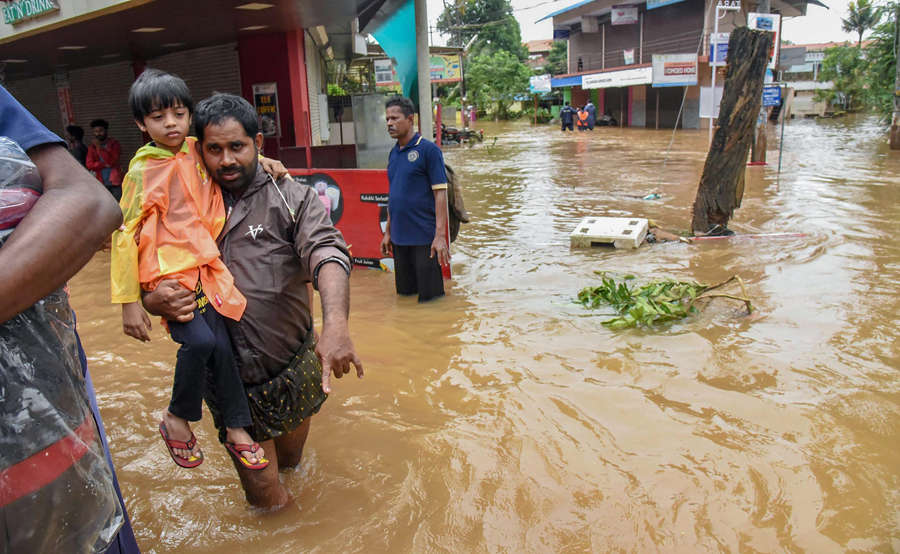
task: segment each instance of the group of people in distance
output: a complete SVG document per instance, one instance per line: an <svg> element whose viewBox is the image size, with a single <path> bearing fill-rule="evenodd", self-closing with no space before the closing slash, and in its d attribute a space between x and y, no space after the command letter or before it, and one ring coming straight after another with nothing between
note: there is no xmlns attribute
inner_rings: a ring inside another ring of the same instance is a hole
<svg viewBox="0 0 900 554"><path fill-rule="evenodd" d="M573 131L575 127L580 131L584 131L593 130L596 125L617 125L615 119L608 113L603 116L598 120L596 107L590 99L584 106L576 108L571 106L567 100L560 112L561 129L564 133L566 130Z"/></svg>
<svg viewBox="0 0 900 554"><path fill-rule="evenodd" d="M189 424L201 418L201 401L206 401L221 442L232 459L249 504L271 509L286 505L291 497L278 478L278 469L298 466L312 420L331 391L331 378L364 370L349 334L349 277L352 265L348 247L312 187L294 181L281 163L261 156L263 140L256 111L242 96L218 93L195 104L182 78L149 68L134 81L128 100L137 127L152 140L137 151L123 177L118 171L119 144L108 137L106 121L93 121L94 143L84 152L80 129L67 129L70 158L59 140L0 86L0 135L9 137L33 160L44 182L44 192L0 254L15 269L22 295L0 299L0 372L19 370L3 356L6 335L18 315L76 272L111 232L111 301L122 306L123 333L144 342L150 340L150 313L158 317L178 345L170 401L156 425L172 462L184 468L198 467L205 457ZM397 96L386 104L387 131L397 142L388 160L389 216L380 249L394 258L397 294L418 296L420 303L444 296L441 266L450 263L447 229L447 180L441 150L415 132L413 103ZM94 215L82 241L68 241L62 232L38 241L34 234L53 205L67 206L67 227L75 228ZM112 542L89 537L84 540L109 552L138 552L127 517ZM7 536L6 546L15 551L45 551L62 539L48 535ZM102 424L89 381L86 361L79 342L81 393L103 438ZM36 483L33 502L65 502L65 498ZM323 327L315 333L312 314L313 288L320 293ZM82 156L94 175L76 167ZM81 199L76 205L57 188ZM101 186L119 200L118 210ZM105 441L102 446L115 480ZM75 343L74 315L70 332ZM192 121L196 136L189 136Z"/></svg>

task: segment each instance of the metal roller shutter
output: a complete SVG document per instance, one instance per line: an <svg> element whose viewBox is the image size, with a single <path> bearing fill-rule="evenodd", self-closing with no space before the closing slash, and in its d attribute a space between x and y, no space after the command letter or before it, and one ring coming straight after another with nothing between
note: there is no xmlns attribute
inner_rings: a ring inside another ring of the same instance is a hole
<svg viewBox="0 0 900 554"><path fill-rule="evenodd" d="M109 136L119 141L122 148L120 162L123 170L127 170L128 163L135 152L142 144L143 138L135 123L128 104L129 89L134 79L133 67L129 61L80 69L69 72L69 79L73 108L76 122L86 130L85 143L90 144L92 136L89 124L94 119L106 119L109 123Z"/></svg>
<svg viewBox="0 0 900 554"><path fill-rule="evenodd" d="M64 138L64 131L54 82L52 76L44 76L5 83L5 88L46 127Z"/></svg>
<svg viewBox="0 0 900 554"><path fill-rule="evenodd" d="M147 61L147 66L175 74L184 79L190 90L195 102L212 95L213 92L224 92L241 95L241 88L238 53L236 42L215 46L177 52L158 57Z"/></svg>
<svg viewBox="0 0 900 554"><path fill-rule="evenodd" d="M323 70L321 60L317 46L309 34L305 34L305 52L308 89L310 125L312 138L312 146L322 146L322 137L320 117L319 95L324 92L322 83Z"/></svg>

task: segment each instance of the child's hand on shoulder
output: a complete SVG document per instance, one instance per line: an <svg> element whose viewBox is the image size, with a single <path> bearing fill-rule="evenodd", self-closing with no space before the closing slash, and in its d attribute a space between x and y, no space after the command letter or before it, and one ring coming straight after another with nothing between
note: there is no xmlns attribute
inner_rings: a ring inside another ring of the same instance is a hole
<svg viewBox="0 0 900 554"><path fill-rule="evenodd" d="M281 179L281 178L289 175L288 169L283 164L281 161L260 156L259 161L264 171L272 176L276 179Z"/></svg>

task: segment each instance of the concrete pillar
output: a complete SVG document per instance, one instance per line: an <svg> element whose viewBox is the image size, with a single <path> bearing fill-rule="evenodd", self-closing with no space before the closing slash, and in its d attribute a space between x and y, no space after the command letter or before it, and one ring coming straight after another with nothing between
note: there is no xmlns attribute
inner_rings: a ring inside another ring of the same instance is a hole
<svg viewBox="0 0 900 554"><path fill-rule="evenodd" d="M415 7L416 37L419 111L419 126L420 134L430 141L433 136L432 102L430 74L430 63L428 35L427 0L415 0Z"/></svg>

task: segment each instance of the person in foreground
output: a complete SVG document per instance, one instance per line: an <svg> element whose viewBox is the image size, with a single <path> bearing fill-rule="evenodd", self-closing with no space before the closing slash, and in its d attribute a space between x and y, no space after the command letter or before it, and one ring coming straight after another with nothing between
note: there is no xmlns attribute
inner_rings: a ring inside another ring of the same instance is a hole
<svg viewBox="0 0 900 554"><path fill-rule="evenodd" d="M0 477L0 552L104 551L108 553L139 553L119 490L84 353L75 330L74 316L62 287L89 260L122 219L113 199L69 153L64 142L39 122L0 85L0 135L13 141L26 153L41 182L41 194L31 206L7 205L25 216L16 222L1 216L0 279L0 369L4 398L2 403ZM52 389L38 389L37 381L52 383ZM105 464L109 469L108 480L100 470ZM84 420L65 421L72 414ZM100 444L95 455L96 438ZM70 427L72 433L60 433Z"/></svg>
<svg viewBox="0 0 900 554"><path fill-rule="evenodd" d="M175 279L195 295L198 306L191 321L166 321L172 339L179 344L170 404L159 424L159 430L173 461L183 468L194 468L202 463L203 457L188 422L201 420L202 392L208 370L219 394L226 428L226 449L246 468L260 470L268 464L263 451L244 429L251 423L245 392L236 368L224 319L240 320L247 301L236 287L232 276L219 257L216 239L225 222L225 208L220 188L211 185L207 172L199 172L194 137L188 137L193 101L187 86L179 77L149 68L136 79L130 90L129 101L137 126L153 140L138 150L130 164L122 186L123 227L113 235L111 258L111 281L112 301L122 305L123 328L128 335L148 340L150 323L139 303L141 290L152 290L164 279Z"/></svg>
<svg viewBox="0 0 900 554"><path fill-rule="evenodd" d="M331 392L331 376L339 378L350 371L351 363L361 379L364 371L349 335L349 253L340 232L333 227L314 189L300 184L289 177L274 179L259 165L258 156L263 140L254 108L243 98L228 94L217 94L196 104L194 119L200 154L214 181L221 187L229 216L218 239L221 256L248 301L241 321L226 320L238 368L247 393L252 422L248 432L268 452L270 465L261 471L252 471L234 462L248 501L256 507L277 508L286 505L291 497L278 479L278 469L298 466L313 416ZM192 293L173 280L163 280L155 290L144 294L143 302L148 311L172 321L190 321L197 306ZM313 331L308 283L312 283L321 296L323 326L318 342ZM218 390L208 386L205 397L222 442L225 438Z"/></svg>
<svg viewBox="0 0 900 554"><path fill-rule="evenodd" d="M443 277L441 267L450 263L450 255L447 236L448 213L447 194L448 182L442 152L436 145L420 136L414 129L414 106L407 97L393 97L386 102L386 117L388 133L398 141L389 154L388 168L389 190L388 215L381 247L382 255L394 257L396 292L401 295L418 294L418 302L424 302L444 295Z"/></svg>

